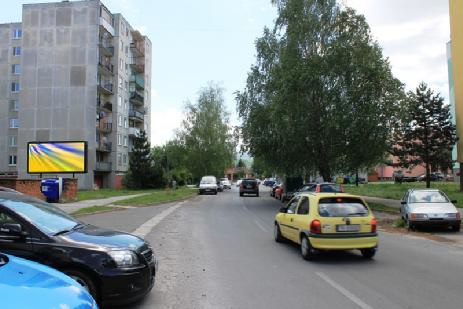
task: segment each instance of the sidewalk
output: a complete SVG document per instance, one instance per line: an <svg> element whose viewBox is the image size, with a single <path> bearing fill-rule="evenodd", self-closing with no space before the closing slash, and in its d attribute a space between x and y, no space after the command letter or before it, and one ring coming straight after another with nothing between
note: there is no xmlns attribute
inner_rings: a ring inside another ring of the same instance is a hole
<svg viewBox="0 0 463 309"><path fill-rule="evenodd" d="M119 201L135 197L142 196L149 193L141 193L143 194L138 194L112 197L101 199L87 200L71 203L51 203L55 206L68 213L72 213L83 208L94 206L104 206Z"/></svg>

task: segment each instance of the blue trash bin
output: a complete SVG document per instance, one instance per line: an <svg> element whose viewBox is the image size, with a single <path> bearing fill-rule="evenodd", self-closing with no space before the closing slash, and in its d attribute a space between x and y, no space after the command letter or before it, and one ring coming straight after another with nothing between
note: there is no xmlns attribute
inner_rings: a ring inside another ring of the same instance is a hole
<svg viewBox="0 0 463 309"><path fill-rule="evenodd" d="M60 183L61 179L51 178L53 179L43 179L41 182L41 192L45 195L47 202L59 202L60 194Z"/></svg>

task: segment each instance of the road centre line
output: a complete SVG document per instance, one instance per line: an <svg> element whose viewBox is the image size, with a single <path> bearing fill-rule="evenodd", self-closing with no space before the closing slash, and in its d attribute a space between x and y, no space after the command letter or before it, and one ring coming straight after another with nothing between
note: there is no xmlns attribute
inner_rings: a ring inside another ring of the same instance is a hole
<svg viewBox="0 0 463 309"><path fill-rule="evenodd" d="M321 272L316 272L317 277L318 276L330 285L336 289L342 294L348 298L353 302L363 309L373 309L373 308L365 303L360 299L349 291L340 285L330 278L325 274Z"/></svg>
<svg viewBox="0 0 463 309"><path fill-rule="evenodd" d="M143 238L144 237L150 233L152 229L164 219L185 203L187 201L183 201L173 206L166 209L160 213L156 215L149 220L144 223L135 230L132 234Z"/></svg>

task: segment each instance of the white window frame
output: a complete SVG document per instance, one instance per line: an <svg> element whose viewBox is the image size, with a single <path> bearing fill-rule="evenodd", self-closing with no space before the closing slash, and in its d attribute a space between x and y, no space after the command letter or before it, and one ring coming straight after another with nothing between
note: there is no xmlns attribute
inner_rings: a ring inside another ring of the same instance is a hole
<svg viewBox="0 0 463 309"><path fill-rule="evenodd" d="M9 159L8 164L10 166L16 166L17 164L17 156L15 155L9 155L8 161Z"/></svg>
<svg viewBox="0 0 463 309"><path fill-rule="evenodd" d="M127 128L128 128L128 121L127 117L124 117L124 127Z"/></svg>
<svg viewBox="0 0 463 309"><path fill-rule="evenodd" d="M121 134L117 134L117 141L119 146L122 146L122 135Z"/></svg>
<svg viewBox="0 0 463 309"><path fill-rule="evenodd" d="M19 46L14 46L13 49L12 54L13 52L13 56L20 56L21 54L21 47Z"/></svg>
<svg viewBox="0 0 463 309"><path fill-rule="evenodd" d="M12 74L17 75L21 74L21 65L19 64L12 64Z"/></svg>
<svg viewBox="0 0 463 309"><path fill-rule="evenodd" d="M18 82L12 82L11 85L11 89L10 89L12 93L18 93L20 90L20 83Z"/></svg>
<svg viewBox="0 0 463 309"><path fill-rule="evenodd" d="M124 135L123 138L123 146L126 147L128 146L128 140L127 135Z"/></svg>
<svg viewBox="0 0 463 309"><path fill-rule="evenodd" d="M17 28L13 29L13 39L18 39L22 38L22 28Z"/></svg>
<svg viewBox="0 0 463 309"><path fill-rule="evenodd" d="M122 153L118 153L117 160L118 167L119 166L123 165L122 164Z"/></svg>
<svg viewBox="0 0 463 309"><path fill-rule="evenodd" d="M9 110L12 111L19 111L19 100L10 100Z"/></svg>
<svg viewBox="0 0 463 309"><path fill-rule="evenodd" d="M13 118L9 119L9 128L10 128L14 129L19 128L19 119L17 118Z"/></svg>
<svg viewBox="0 0 463 309"><path fill-rule="evenodd" d="M8 146L11 148L16 148L17 146L17 136L13 135L14 136L9 136L8 139Z"/></svg>
<svg viewBox="0 0 463 309"><path fill-rule="evenodd" d="M122 115L118 115L118 126L121 127L122 127L122 123L123 125L122 120Z"/></svg>
<svg viewBox="0 0 463 309"><path fill-rule="evenodd" d="M120 95L118 95L118 106L121 107L122 107L122 96Z"/></svg>

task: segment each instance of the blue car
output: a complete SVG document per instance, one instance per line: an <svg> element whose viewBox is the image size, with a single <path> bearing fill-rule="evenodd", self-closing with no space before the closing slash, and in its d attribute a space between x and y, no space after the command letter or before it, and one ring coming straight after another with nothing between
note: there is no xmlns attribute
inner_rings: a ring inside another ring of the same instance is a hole
<svg viewBox="0 0 463 309"><path fill-rule="evenodd" d="M98 308L97 304L88 292L79 284L69 277L58 271L43 265L9 255L0 253L0 296L2 309L33 308L37 309L68 308L85 309Z"/></svg>

